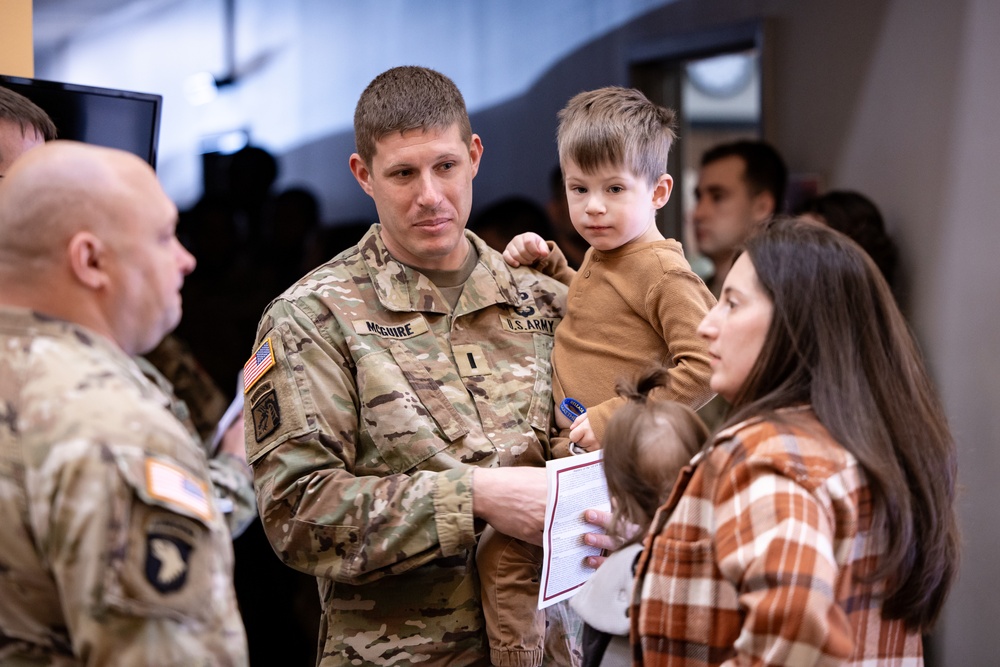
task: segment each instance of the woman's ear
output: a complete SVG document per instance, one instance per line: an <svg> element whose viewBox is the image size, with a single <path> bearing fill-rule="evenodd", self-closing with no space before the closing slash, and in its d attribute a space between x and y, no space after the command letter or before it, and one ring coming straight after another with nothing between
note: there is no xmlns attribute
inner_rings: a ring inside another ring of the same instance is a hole
<svg viewBox="0 0 1000 667"><path fill-rule="evenodd" d="M72 236L68 245L68 256L69 266L72 273L80 283L91 289L98 290L106 286L110 280L107 270L108 258L107 247L102 240L89 231L80 231Z"/></svg>

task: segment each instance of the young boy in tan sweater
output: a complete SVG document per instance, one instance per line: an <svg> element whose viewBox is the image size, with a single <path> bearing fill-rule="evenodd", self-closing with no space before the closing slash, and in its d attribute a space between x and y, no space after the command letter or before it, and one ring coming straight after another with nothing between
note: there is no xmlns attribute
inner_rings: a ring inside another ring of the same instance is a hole
<svg viewBox="0 0 1000 667"><path fill-rule="evenodd" d="M578 272L567 267L564 257L535 233L519 234L503 253L511 265L529 265L570 284L566 315L556 329L553 355L553 396L557 405L570 396L587 409L573 421L555 411L560 434L551 440L555 457L599 449L609 418L627 400L615 394L619 380L632 380L651 366L666 366L668 380L651 395L656 400L675 400L696 410L711 398L708 346L695 330L716 300L690 267L677 240L665 239L656 225L656 212L668 202L674 181L667 171L667 157L675 136L673 111L652 103L639 90L612 87L576 94L559 114L558 148L573 226L591 246ZM540 564L527 556L531 551L489 530L476 553L494 665L539 665L540 647L545 632L541 615L533 611L537 597L537 583L533 595L498 597L497 591L525 590L532 577L537 582Z"/></svg>
<svg viewBox="0 0 1000 667"><path fill-rule="evenodd" d="M696 410L711 398L709 357L705 343L696 333L697 326L716 301L700 278L692 271L677 240L665 239L656 225L656 213L669 199L674 181L666 170L669 151L674 138L674 112L651 102L638 90L608 87L576 95L559 114L558 145L573 226L591 246L578 272L568 269L560 253L550 253L550 248L537 234L521 234L508 245L504 256L512 265L532 265L570 284L567 314L556 330L553 357L553 395L557 405L568 396L580 401L588 410L571 424L560 412L555 413L562 437L554 442L553 456L566 456L570 442L589 452L599 447L609 417L625 401L614 393L619 379L631 379L651 365L661 364L669 368L669 383L653 397L676 400Z"/></svg>

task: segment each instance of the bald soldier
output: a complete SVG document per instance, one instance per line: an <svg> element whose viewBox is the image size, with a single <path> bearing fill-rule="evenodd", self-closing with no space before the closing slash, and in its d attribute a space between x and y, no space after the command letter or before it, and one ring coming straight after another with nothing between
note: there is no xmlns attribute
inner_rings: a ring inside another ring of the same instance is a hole
<svg viewBox="0 0 1000 667"><path fill-rule="evenodd" d="M205 454L169 409L170 398L144 376L131 358L151 349L181 317L180 285L196 264L174 236L177 212L146 163L129 153L56 140L24 153L0 181L0 458L0 664L85 665L247 665L246 641L232 586L232 549L228 529L212 496Z"/></svg>
<svg viewBox="0 0 1000 667"><path fill-rule="evenodd" d="M210 460L209 465L214 491L224 509L233 538L238 537L257 516L251 478L244 451L242 422L234 423L224 434L217 446L214 441L216 428L226 409L227 401L221 391L201 367L182 341L168 334L154 349L135 359L145 374L176 399L172 403L172 409L178 418L196 432ZM57 129L45 111L23 96L0 85L0 179L18 158L32 149L56 138Z"/></svg>

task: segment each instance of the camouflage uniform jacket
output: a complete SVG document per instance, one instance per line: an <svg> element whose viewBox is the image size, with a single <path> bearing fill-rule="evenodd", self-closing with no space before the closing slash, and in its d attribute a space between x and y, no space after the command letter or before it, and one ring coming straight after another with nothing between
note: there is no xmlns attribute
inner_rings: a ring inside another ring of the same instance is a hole
<svg viewBox="0 0 1000 667"><path fill-rule="evenodd" d="M170 383L173 394L186 404L189 419L203 441L209 442L215 434L216 427L226 410L229 402L225 394L202 366L188 345L173 334L168 334L154 349L142 356Z"/></svg>
<svg viewBox="0 0 1000 667"><path fill-rule="evenodd" d="M543 465L552 415L550 355L554 328L564 313L566 287L530 269L509 269L498 253L467 232L481 256L454 310L426 277L391 258L374 225L357 246L316 269L269 305L258 331L258 377L247 382L247 445L265 531L279 556L292 567L318 576L324 611L320 664L481 664L487 654L473 554L477 533L472 514L471 466Z"/></svg>
<svg viewBox="0 0 1000 667"><path fill-rule="evenodd" d="M20 309L0 308L0 532L0 664L69 665L247 665L246 641L232 585L233 556L229 532L212 499L205 455L169 410L169 398L143 376L134 362L110 341L79 326Z"/></svg>

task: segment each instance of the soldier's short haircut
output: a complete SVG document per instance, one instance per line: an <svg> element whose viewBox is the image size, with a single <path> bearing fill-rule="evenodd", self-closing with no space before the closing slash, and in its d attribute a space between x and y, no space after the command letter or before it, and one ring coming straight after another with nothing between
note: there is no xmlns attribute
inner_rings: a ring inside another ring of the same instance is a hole
<svg viewBox="0 0 1000 667"><path fill-rule="evenodd" d="M768 192L773 196L775 204L775 214L783 210L785 193L788 177L786 164L776 149L766 142L755 140L740 140L718 145L708 150L702 157L701 167L728 157L738 157L745 163L744 179L752 195L756 195L762 192Z"/></svg>
<svg viewBox="0 0 1000 667"><path fill-rule="evenodd" d="M356 107L354 118L355 139L357 151L363 161L370 166L376 151L376 142L391 133L422 129L446 130L457 123L463 142L471 144L472 131L464 99L452 80L438 71L416 66L402 66L385 71L372 80L360 97Z"/></svg>
<svg viewBox="0 0 1000 667"><path fill-rule="evenodd" d="M675 111L652 102L636 89L617 87L606 87L575 95L558 114L559 123L557 137L560 162L564 165L569 159L587 173L607 165L626 168L634 174L653 183L667 171L667 162L671 146L675 138Z"/></svg>
<svg viewBox="0 0 1000 667"><path fill-rule="evenodd" d="M0 119L11 121L18 124L23 135L27 133L28 128L33 128L46 142L55 139L57 135L56 126L46 112L27 98L7 88L0 86Z"/></svg>

